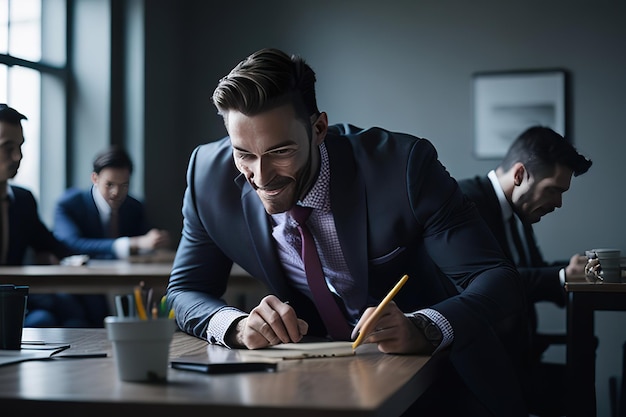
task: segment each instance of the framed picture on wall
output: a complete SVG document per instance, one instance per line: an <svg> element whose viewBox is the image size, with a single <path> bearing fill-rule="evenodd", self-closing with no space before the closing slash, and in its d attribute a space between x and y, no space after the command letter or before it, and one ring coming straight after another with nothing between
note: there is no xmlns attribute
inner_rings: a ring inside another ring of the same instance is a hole
<svg viewBox="0 0 626 417"><path fill-rule="evenodd" d="M566 71L561 69L548 70L493 72L481 72L473 75L474 144L474 150L476 158L491 159L502 158L515 138L527 128L536 125L549 127L565 137L566 131Z"/></svg>

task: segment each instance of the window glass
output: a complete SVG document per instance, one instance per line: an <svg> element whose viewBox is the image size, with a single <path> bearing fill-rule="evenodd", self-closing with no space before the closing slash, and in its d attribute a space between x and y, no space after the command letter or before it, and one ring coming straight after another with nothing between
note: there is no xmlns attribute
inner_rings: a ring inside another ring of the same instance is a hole
<svg viewBox="0 0 626 417"><path fill-rule="evenodd" d="M39 61L41 58L41 0L11 0L9 4L9 13L8 40L9 46L8 51L10 55L32 61Z"/></svg>
<svg viewBox="0 0 626 417"><path fill-rule="evenodd" d="M26 116L28 120L22 121L24 132L25 142L22 148L23 157L18 173L12 182L29 188L35 196L39 196L40 187L41 111L41 74L34 65L29 68L29 62L35 63L41 59L41 0L0 0L0 53L28 61L21 65L8 66L12 61L0 62L0 101L14 108Z"/></svg>
<svg viewBox="0 0 626 417"><path fill-rule="evenodd" d="M7 103L29 119L22 121L25 141L22 147L23 157L17 175L12 181L16 184L22 185L28 188L38 197L40 186L40 126L41 114L40 93L41 79L39 71L21 67L14 67L9 70L8 84L11 95Z"/></svg>
<svg viewBox="0 0 626 417"><path fill-rule="evenodd" d="M6 54L8 51L8 0L0 0L0 53Z"/></svg>
<svg viewBox="0 0 626 417"><path fill-rule="evenodd" d="M0 0L0 102L15 108L26 116L28 120L22 121L25 142L22 148L23 158L17 175L11 182L30 189L38 200L40 214L46 224L52 224L55 201L66 186L66 151L67 131L66 127L67 89L68 72L67 63L67 8L74 3L64 0Z"/></svg>

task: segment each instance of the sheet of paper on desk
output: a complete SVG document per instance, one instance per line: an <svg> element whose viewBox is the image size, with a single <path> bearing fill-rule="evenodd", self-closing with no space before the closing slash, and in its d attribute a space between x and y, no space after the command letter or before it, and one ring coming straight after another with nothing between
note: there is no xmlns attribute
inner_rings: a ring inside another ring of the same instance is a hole
<svg viewBox="0 0 626 417"><path fill-rule="evenodd" d="M352 342L315 342L313 343L293 343L281 344L262 349L248 350L239 350L240 355L244 358L261 358L285 360L290 359L325 358L332 357L351 356L355 354L352 348Z"/></svg>

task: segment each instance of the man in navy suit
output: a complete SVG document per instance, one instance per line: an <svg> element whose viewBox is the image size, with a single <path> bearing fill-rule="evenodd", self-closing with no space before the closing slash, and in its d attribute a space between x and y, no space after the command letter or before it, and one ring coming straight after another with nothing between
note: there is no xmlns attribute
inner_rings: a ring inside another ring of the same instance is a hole
<svg viewBox="0 0 626 417"><path fill-rule="evenodd" d="M93 258L110 259L124 259L130 256L149 252L156 249L167 248L169 244L169 235L166 231L148 227L143 204L128 194L133 165L128 153L120 147L112 146L96 156L93 163L93 171L91 175L93 186L86 190L70 188L59 199L55 212L54 233L56 237L77 253L86 254Z"/></svg>
<svg viewBox="0 0 626 417"><path fill-rule="evenodd" d="M521 133L511 145L500 164L486 175L460 180L458 185L474 203L506 254L517 266L525 285L529 302L549 301L561 307L565 306L566 296L564 288L565 281L584 280L584 269L587 259L585 255L575 254L567 261L546 262L536 242L532 224L539 222L541 218L562 205L562 196L570 187L572 176L583 175L593 163L582 155L563 137L548 127L533 126ZM529 392L531 412L538 415L560 415L564 414L565 400L564 383L565 373L564 366L541 363L541 356L548 346L545 338L537 333L537 320L535 308L530 308L531 339L528 364L525 368L530 371ZM516 243L515 231L520 236Z"/></svg>
<svg viewBox="0 0 626 417"><path fill-rule="evenodd" d="M512 361L500 335L505 325L524 318L525 302L519 276L477 213L437 158L436 150L428 140L375 128L365 130L349 125L329 126L327 114L318 110L315 95L315 73L301 58L273 49L263 49L249 56L220 81L212 97L230 136L198 147L191 155L183 204L184 226L168 288L168 299L182 330L215 344L251 349L300 340L305 336L327 337L334 322L324 320L327 310L319 306L300 254L301 241L294 206L313 208L306 224L314 237L327 287L342 313L335 320L359 331L362 322L404 273L410 275L407 282L366 336L365 343L376 343L386 353L433 354L448 350L453 371L410 411L442 415L527 415ZM233 261L265 284L271 293L247 314L222 301ZM349 335L335 339L351 340Z"/></svg>
<svg viewBox="0 0 626 417"><path fill-rule="evenodd" d="M21 121L28 118L5 104L0 104L0 265L22 265L26 263L58 263L60 259L72 254L70 250L55 238L39 217L36 200L30 191L22 187L9 184L9 180L16 176L22 159L21 147L25 141ZM85 325L85 313L82 306L67 294L30 294L27 303L27 311L25 319L25 327L37 327L60 326L76 327Z"/></svg>
<svg viewBox="0 0 626 417"><path fill-rule="evenodd" d="M86 190L70 188L58 200L55 212L54 233L56 237L76 253L85 254L96 259L125 259L132 255L144 255L156 249L167 248L169 244L169 236L166 231L148 227L143 204L128 194L133 165L129 156L125 150L117 146L112 146L97 155L93 162L93 171L91 175L93 186ZM104 318L110 313L105 295L77 295L76 297L86 308L91 326L102 327Z"/></svg>

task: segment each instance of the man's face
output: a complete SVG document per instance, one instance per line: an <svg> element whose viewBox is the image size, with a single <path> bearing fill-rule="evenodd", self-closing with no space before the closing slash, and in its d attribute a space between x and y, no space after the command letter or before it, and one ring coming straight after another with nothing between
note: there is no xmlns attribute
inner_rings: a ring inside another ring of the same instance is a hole
<svg viewBox="0 0 626 417"><path fill-rule="evenodd" d="M528 175L526 170L521 185L514 188L512 199L515 210L525 222L536 223L540 221L541 217L549 213L562 206L562 196L570 187L571 179L573 174L572 170L562 165L557 164L554 172L551 176L536 179Z"/></svg>
<svg viewBox="0 0 626 417"><path fill-rule="evenodd" d="M106 201L112 209L118 209L124 201L128 195L130 179L130 171L126 168L111 168L103 168L99 174L92 172L92 181Z"/></svg>
<svg viewBox="0 0 626 417"><path fill-rule="evenodd" d="M232 110L225 117L226 127L229 133L233 150L233 156L236 167L246 178L261 200L267 212L273 214L288 211L310 187L316 175L319 164L319 153L316 149L323 139L326 130L313 128L313 140L308 139L307 128L301 120L296 119L294 111L290 105L285 105L254 116L248 116ZM319 123L319 119L314 123Z"/></svg>
<svg viewBox="0 0 626 417"><path fill-rule="evenodd" d="M23 132L21 124L12 124L5 121L0 121L0 181L6 181L14 177L17 173L22 157L21 147L24 142Z"/></svg>

